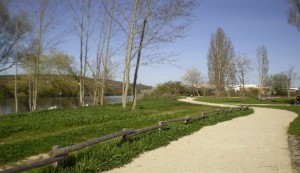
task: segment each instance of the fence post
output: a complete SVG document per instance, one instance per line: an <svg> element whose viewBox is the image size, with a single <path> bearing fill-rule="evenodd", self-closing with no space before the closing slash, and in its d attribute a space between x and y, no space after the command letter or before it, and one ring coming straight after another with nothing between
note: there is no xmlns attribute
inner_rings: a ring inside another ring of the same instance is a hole
<svg viewBox="0 0 300 173"><path fill-rule="evenodd" d="M127 135L125 133L122 137L122 140L125 140ZM127 128L123 128L122 131L127 131L129 129Z"/></svg>
<svg viewBox="0 0 300 173"><path fill-rule="evenodd" d="M191 117L190 116L186 116L184 122L184 124L188 124L191 120Z"/></svg>
<svg viewBox="0 0 300 173"><path fill-rule="evenodd" d="M52 152L60 147L58 146L60 145L56 145L52 146ZM53 164L52 162L52 165L55 169L58 165L58 162L54 162Z"/></svg>
<svg viewBox="0 0 300 173"><path fill-rule="evenodd" d="M167 123L163 121L159 121L158 125L159 124L161 126ZM161 127L160 126L159 131L162 131L163 129L163 127Z"/></svg>

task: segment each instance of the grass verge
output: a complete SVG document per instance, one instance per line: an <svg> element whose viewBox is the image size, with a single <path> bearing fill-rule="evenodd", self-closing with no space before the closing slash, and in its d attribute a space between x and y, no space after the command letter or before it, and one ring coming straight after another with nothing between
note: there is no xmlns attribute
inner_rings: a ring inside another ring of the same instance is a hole
<svg viewBox="0 0 300 173"><path fill-rule="evenodd" d="M196 97L196 99L194 100L199 101L213 103L219 103L236 104L288 104L290 103L290 99L286 98L288 97L274 98L273 101L262 101L255 98L245 97L247 98L242 99L239 97L222 97L216 98L218 97L207 96L209 97Z"/></svg>
<svg viewBox="0 0 300 173"><path fill-rule="evenodd" d="M140 102L137 111L122 111L121 105L109 105L102 107L93 107L64 110L54 110L20 114L2 117L0 119L0 164L2 165L20 160L26 157L49 151L53 145L67 146L94 138L118 131L124 128L141 128L146 126L155 124L159 121L181 117L188 115L198 115L202 112L214 110L217 108L215 107L187 104L166 98L151 98ZM243 112L237 112L224 116L213 116L201 121L186 125L180 123L171 125L168 129L161 132L151 132L138 136L126 141L114 140L101 144L73 153L55 169L48 166L31 171L34 172L95 172L102 171L121 166L126 163L130 162L133 158L142 153L168 144L172 141L196 131L204 126L211 125L237 117L250 114L253 110L248 110Z"/></svg>
<svg viewBox="0 0 300 173"><path fill-rule="evenodd" d="M290 106L289 104L290 99L286 98L288 97L277 98L276 97L275 102L261 101L258 100L253 98L246 98L243 100L240 98L225 98L207 97L199 97L194 100L212 103L218 103L237 104L270 104L268 105L259 105L259 107L263 107L270 108L286 110L294 112L298 114L298 117L292 122L290 124L288 131L289 134L296 135L300 136L300 106ZM282 104L285 106L274 105L276 104Z"/></svg>

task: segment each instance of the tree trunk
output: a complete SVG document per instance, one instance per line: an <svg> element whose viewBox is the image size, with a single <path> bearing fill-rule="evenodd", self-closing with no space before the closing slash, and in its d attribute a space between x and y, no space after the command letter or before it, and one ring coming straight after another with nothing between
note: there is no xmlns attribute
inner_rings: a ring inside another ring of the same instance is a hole
<svg viewBox="0 0 300 173"><path fill-rule="evenodd" d="M125 111L127 103L127 98L129 86L130 80L130 68L132 52L134 37L134 30L136 22L136 16L139 0L135 0L132 16L131 22L130 25L130 29L128 37L128 41L126 53L125 67L124 74L123 84L122 99L122 107Z"/></svg>
<svg viewBox="0 0 300 173"><path fill-rule="evenodd" d="M80 30L80 85L79 83L80 87L80 91L79 96L80 96L79 100L80 98L80 106L83 106L84 104L84 98L83 94L84 96L83 90L84 92L84 72L83 65L84 67L83 62L84 64L83 57L83 41L84 37L83 35L84 29L83 22L84 18L84 14L85 13L81 12Z"/></svg>
<svg viewBox="0 0 300 173"><path fill-rule="evenodd" d="M29 76L28 85L28 97L29 111L32 111L32 89L30 88L32 88L31 84L31 80Z"/></svg>
<svg viewBox="0 0 300 173"><path fill-rule="evenodd" d="M291 84L290 86L291 82L290 81L292 80L288 80L287 91L288 96L289 100L291 95L290 94L290 90Z"/></svg>
<svg viewBox="0 0 300 173"><path fill-rule="evenodd" d="M143 45L144 38L146 26L149 13L150 0L148 0L147 3L147 8L143 23L141 34L139 47L138 51L138 55L136 65L134 76L133 87L133 101L132 110L134 110L136 109L137 99L137 82L138 74L140 63L141 56Z"/></svg>
<svg viewBox="0 0 300 173"><path fill-rule="evenodd" d="M108 77L108 73L109 73L108 69L109 61L109 51L111 38L112 26L112 20L114 13L114 9L115 1L113 0L111 10L111 15L109 21L108 35L107 40L106 49L106 53L104 61L103 68L104 68L102 81L101 94L101 105L104 105L104 101L105 93Z"/></svg>
<svg viewBox="0 0 300 173"><path fill-rule="evenodd" d="M88 50L89 40L89 36L90 32L89 34L90 20L90 12L91 0L88 0L87 18L87 20L85 38L85 49L84 54L85 52L84 59L83 74L82 87L83 85L82 92L82 106L86 105L85 104L84 102L85 90L85 83L86 71L86 67L88 59Z"/></svg>
<svg viewBox="0 0 300 173"><path fill-rule="evenodd" d="M18 70L18 66L17 62L18 64L17 59L15 65L16 65L15 69L16 67L15 71L16 69L15 74L15 92L14 90L15 98L15 113L18 113L18 93L17 78Z"/></svg>
<svg viewBox="0 0 300 173"><path fill-rule="evenodd" d="M97 57L97 61L95 73L94 88L94 105L98 104L99 103L100 93L100 83L101 71L102 55L104 47L104 44L101 45L102 37L105 38L106 37L101 34L103 33L101 30L98 42ZM107 33L103 34L106 35L106 34ZM103 40L104 43L104 38Z"/></svg>

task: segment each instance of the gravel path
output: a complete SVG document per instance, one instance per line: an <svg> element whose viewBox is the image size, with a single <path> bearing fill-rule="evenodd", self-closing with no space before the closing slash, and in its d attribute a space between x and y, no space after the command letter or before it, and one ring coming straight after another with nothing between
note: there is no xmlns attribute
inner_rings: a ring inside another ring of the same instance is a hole
<svg viewBox="0 0 300 173"><path fill-rule="evenodd" d="M203 128L197 132L173 142L167 146L142 154L131 163L120 168L115 169L108 172L119 173L151 173L155 172L166 173L176 173L189 172L187 173L228 172L232 173L237 172L258 172L262 173L266 172L271 173L275 172L286 173L293 172L292 168L287 139L287 129L290 122L298 115L288 111L263 108L253 108L255 113L251 115L234 119L230 121L219 123L213 126L208 126ZM180 100L183 101L199 104L199 102L194 101L190 98ZM209 104L210 105L220 105L218 104Z"/></svg>

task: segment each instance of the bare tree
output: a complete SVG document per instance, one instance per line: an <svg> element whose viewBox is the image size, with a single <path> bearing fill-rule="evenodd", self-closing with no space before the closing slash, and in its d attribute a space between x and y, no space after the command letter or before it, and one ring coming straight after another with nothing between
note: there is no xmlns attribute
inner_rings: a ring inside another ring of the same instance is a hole
<svg viewBox="0 0 300 173"><path fill-rule="evenodd" d="M123 79L123 83L122 98L122 106L125 111L127 103L127 98L129 86L130 80L130 73L132 54L134 38L134 29L136 25L136 17L139 1L140 0L135 0L134 5L132 12L132 17L131 19L129 32L128 37L125 62L125 67Z"/></svg>
<svg viewBox="0 0 300 173"><path fill-rule="evenodd" d="M295 72L295 68L294 66L290 66L289 68L285 73L287 79L286 81L286 85L288 96L289 99L291 95L290 93L290 89L293 83L297 78L298 74L297 76L297 72Z"/></svg>
<svg viewBox="0 0 300 173"><path fill-rule="evenodd" d="M269 66L269 62L267 50L265 46L263 45L257 48L257 62L258 78L259 76L258 83L259 81L258 90L258 99L262 98L261 97L261 94L262 90L265 86L268 75Z"/></svg>
<svg viewBox="0 0 300 173"><path fill-rule="evenodd" d="M288 0L289 4L290 4L290 8L288 14L288 23L295 26L300 32L300 0Z"/></svg>
<svg viewBox="0 0 300 173"><path fill-rule="evenodd" d="M230 58L228 61L226 69L225 82L225 87L227 95L227 97L230 97L231 95L231 93L233 89L234 85L236 85L237 81L236 76L237 71L236 70L235 62L234 58ZM231 57L234 57L234 54L232 49L232 53Z"/></svg>
<svg viewBox="0 0 300 173"><path fill-rule="evenodd" d="M192 9L196 6L195 1L188 0L184 1L178 0L169 1L155 0L150 0L146 1L143 1L140 3L139 10L140 11L138 16L145 16L143 17L138 17L136 35L138 35L134 52L132 57L133 59L137 53L134 76L133 85L133 101L132 110L134 110L136 106L137 100L137 83L139 70L141 65L153 63L164 63L169 62L168 55L162 56L161 52L159 51L159 47L164 44L168 44L174 42L176 39L183 38L185 33L188 29L191 22L192 14ZM151 53L147 52L147 50L151 50ZM154 55L153 52L159 53ZM142 58L142 51L144 56Z"/></svg>
<svg viewBox="0 0 300 173"><path fill-rule="evenodd" d="M110 49L110 45L112 34L112 27L114 12L115 5L115 1L113 0L111 6L110 12L110 16L108 20L107 36L106 41L106 45L105 56L103 60L103 73L102 77L101 94L101 105L105 104L104 103L104 101L105 91L108 84L109 65L110 61L110 52L109 54Z"/></svg>
<svg viewBox="0 0 300 173"><path fill-rule="evenodd" d="M150 0L147 0L147 6L143 21L141 33L139 44L138 53L138 55L135 70L134 76L133 87L133 101L132 110L135 110L137 102L137 81L139 68L140 64L142 49L143 48L145 32L148 18L149 14L150 6Z"/></svg>
<svg viewBox="0 0 300 173"><path fill-rule="evenodd" d="M30 51L27 55L27 57L33 58L32 62L33 66L31 66L33 70L31 70L33 75L30 77L29 86L30 90L29 103L30 110L33 111L37 109L38 88L38 84L40 72L40 60L42 57L45 50L50 48L58 44L57 37L60 34L56 34L55 30L59 24L59 18L62 14L60 10L62 10L57 5L57 1L53 0L48 0L32 1L28 0L29 4L32 14L32 18L34 29L33 36L31 53ZM27 4L23 3L24 7ZM50 37L50 31L52 32Z"/></svg>
<svg viewBox="0 0 300 173"><path fill-rule="evenodd" d="M80 76L79 74L80 80L79 84L80 86L80 92L79 90L80 99L79 97L80 106L84 106L85 86L86 69L87 67L88 55L89 41L91 32L90 28L91 16L91 11L92 1L90 0L86 1L82 0L67 0L67 4L73 16L74 22L74 27L75 31L79 38L80 42L80 53L79 57L80 63Z"/></svg>
<svg viewBox="0 0 300 173"><path fill-rule="evenodd" d="M212 34L210 44L210 46L207 57L208 61L208 74L210 83L214 85L215 87L216 92L216 96L220 96L220 95L224 94L227 81L227 79L231 79L233 70L230 68L234 67L232 65L234 53L233 47L230 40L225 34L223 30L224 29L218 28L216 34Z"/></svg>
<svg viewBox="0 0 300 173"><path fill-rule="evenodd" d="M194 93L195 93L199 96L200 95L197 89L197 87L199 87L203 80L202 81L202 76L199 70L195 68L188 68L182 78L185 84L189 85L192 89Z"/></svg>
<svg viewBox="0 0 300 173"><path fill-rule="evenodd" d="M101 86L102 68L102 64L105 45L104 43L105 43L107 32L107 24L106 26L107 20L103 20L104 21L98 20L99 22L99 31L97 51L96 57L95 70L93 70L94 82L94 90L93 97L94 105L98 104L100 102L101 98ZM104 19L106 19L107 13L103 13ZM98 7L101 8L102 6Z"/></svg>
<svg viewBox="0 0 300 173"><path fill-rule="evenodd" d="M24 12L21 12L15 16L13 16L7 8L7 3L6 5L5 1L0 1L0 72L10 68L15 64L15 53L16 53L15 49L17 44L24 39L25 35L31 31L32 29L28 18L28 14Z"/></svg>
<svg viewBox="0 0 300 173"><path fill-rule="evenodd" d="M240 87L241 94L241 98L244 99L245 95L245 85L248 73L252 70L251 61L251 60L247 55L243 54L238 54L235 56L235 60L236 72Z"/></svg>

